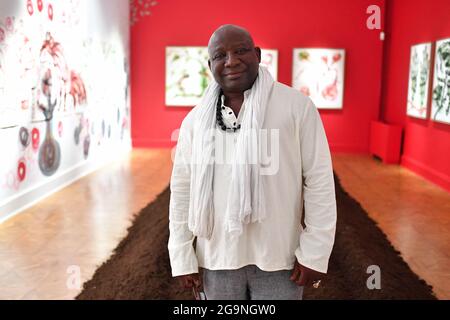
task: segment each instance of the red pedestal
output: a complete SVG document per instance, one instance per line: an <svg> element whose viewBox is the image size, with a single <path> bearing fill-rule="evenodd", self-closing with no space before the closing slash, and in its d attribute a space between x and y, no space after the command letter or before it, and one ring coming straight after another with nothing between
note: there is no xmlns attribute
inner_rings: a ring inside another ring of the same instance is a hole
<svg viewBox="0 0 450 320"><path fill-rule="evenodd" d="M376 121L372 121L371 124L370 147L370 153L377 156L382 159L384 163L391 164L398 164L400 161L400 155L402 132L402 126L388 124L381 122Z"/></svg>

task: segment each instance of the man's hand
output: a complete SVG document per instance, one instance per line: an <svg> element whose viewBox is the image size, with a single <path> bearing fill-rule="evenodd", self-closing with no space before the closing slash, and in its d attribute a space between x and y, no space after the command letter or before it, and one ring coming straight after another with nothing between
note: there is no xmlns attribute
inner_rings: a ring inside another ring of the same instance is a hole
<svg viewBox="0 0 450 320"><path fill-rule="evenodd" d="M202 282L200 278L199 273L196 273L192 274L184 275L176 277L177 278L178 278L181 285L186 289L191 289L195 286L197 289L201 288L202 284Z"/></svg>
<svg viewBox="0 0 450 320"><path fill-rule="evenodd" d="M290 278L290 280L295 282L298 286L307 286L311 285L316 281L321 279L324 275L324 274L311 269L299 264L296 260L293 272Z"/></svg>

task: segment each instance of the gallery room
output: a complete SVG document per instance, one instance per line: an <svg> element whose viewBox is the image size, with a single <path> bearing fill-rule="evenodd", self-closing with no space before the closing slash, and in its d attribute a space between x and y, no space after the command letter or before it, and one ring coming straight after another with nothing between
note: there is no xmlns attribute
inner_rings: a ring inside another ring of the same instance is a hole
<svg viewBox="0 0 450 320"><path fill-rule="evenodd" d="M0 300L101 300L105 299L168 300L399 300L450 300L450 129L450 0L227 0L0 0Z"/></svg>

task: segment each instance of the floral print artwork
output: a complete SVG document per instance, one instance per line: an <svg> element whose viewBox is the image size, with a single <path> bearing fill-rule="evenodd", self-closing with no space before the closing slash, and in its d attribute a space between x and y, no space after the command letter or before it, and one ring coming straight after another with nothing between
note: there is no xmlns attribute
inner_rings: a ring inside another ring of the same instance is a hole
<svg viewBox="0 0 450 320"><path fill-rule="evenodd" d="M426 43L417 45L411 47L411 52L409 76L407 107L407 115L419 118L425 119L427 114L427 106L429 86L430 65L431 43Z"/></svg>
<svg viewBox="0 0 450 320"><path fill-rule="evenodd" d="M300 48L294 49L293 66L293 78L292 85L293 87L312 99L317 108L330 109L340 109L343 107L344 73L345 50L341 49L316 49Z"/></svg>
<svg viewBox="0 0 450 320"><path fill-rule="evenodd" d="M431 116L434 121L450 124L450 38L442 40L436 42L435 62L434 71L433 92Z"/></svg>
<svg viewBox="0 0 450 320"><path fill-rule="evenodd" d="M166 47L166 105L171 106L194 106L199 103L200 99L209 83L212 78L208 65L208 52L206 47Z"/></svg>

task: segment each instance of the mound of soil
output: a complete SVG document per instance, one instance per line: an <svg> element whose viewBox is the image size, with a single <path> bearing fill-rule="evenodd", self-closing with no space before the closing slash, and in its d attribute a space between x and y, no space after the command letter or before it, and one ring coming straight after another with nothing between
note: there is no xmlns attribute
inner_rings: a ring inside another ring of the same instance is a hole
<svg viewBox="0 0 450 320"><path fill-rule="evenodd" d="M323 279L320 289L306 288L304 292L304 299L436 299L430 286L413 273L407 264L389 242L383 232L361 207L359 203L349 196L342 188L337 177L335 175L338 213L338 219L335 245L330 259L328 275ZM99 299L193 299L191 292L181 288L176 280L171 277L167 247L168 235L168 210L170 193L168 187L157 199L142 210L136 217L126 236L120 243L108 261L99 267L92 279L85 283L82 291L76 299L84 300ZM381 289L369 290L366 283L371 274L367 269L371 265L379 265L381 277Z"/></svg>

